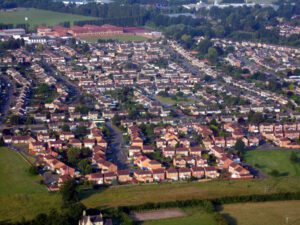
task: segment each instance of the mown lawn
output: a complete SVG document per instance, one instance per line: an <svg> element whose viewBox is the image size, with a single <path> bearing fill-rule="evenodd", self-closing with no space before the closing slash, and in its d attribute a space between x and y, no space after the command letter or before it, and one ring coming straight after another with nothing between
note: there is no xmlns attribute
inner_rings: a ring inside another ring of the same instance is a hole
<svg viewBox="0 0 300 225"><path fill-rule="evenodd" d="M60 13L52 11L36 9L31 8L27 9L21 8L23 9L17 9L12 11L0 12L0 23L9 24L29 24L30 27L32 27L40 25L49 25L47 26L57 25L62 22L70 22L72 25L74 21L76 21L93 20L98 18L64 13ZM27 18L27 20L24 19Z"/></svg>
<svg viewBox="0 0 300 225"><path fill-rule="evenodd" d="M100 39L101 40L113 40L122 42L137 41L142 41L149 40L145 37L134 35L117 35L115 36L111 35L113 36L108 36L102 37L104 36L94 37L82 37L81 39L91 43L95 43L96 42Z"/></svg>
<svg viewBox="0 0 300 225"><path fill-rule="evenodd" d="M172 97L165 97L157 95L156 97L157 99L158 100L163 103L169 105L173 105L177 103L184 102L191 102L193 101L187 98L183 98L177 97L177 99L176 100L171 98Z"/></svg>
<svg viewBox="0 0 300 225"><path fill-rule="evenodd" d="M225 214L225 218L230 222L230 225L259 225L263 224L278 225L288 224L295 225L300 225L300 201L277 201L275 202L252 203L236 204L232 204L224 205L221 213Z"/></svg>
<svg viewBox="0 0 300 225"><path fill-rule="evenodd" d="M214 218L213 215L206 212L201 209L197 208L186 208L184 209L183 209L187 215L185 217L166 219L148 221L141 224L143 225L217 225L217 223Z"/></svg>
<svg viewBox="0 0 300 225"><path fill-rule="evenodd" d="M213 199L228 196L239 196L255 194L260 194L284 192L292 192L299 191L300 187L300 177L280 177L278 178L270 178L262 180L218 181L199 182L177 183L154 184L130 186L117 186L95 191L89 191L81 192L82 202L88 207L111 207L132 205L136 205L151 202L161 202L181 200L192 199Z"/></svg>
<svg viewBox="0 0 300 225"><path fill-rule="evenodd" d="M0 148L0 221L11 220L15 221L23 218L28 219L35 217L39 213L47 212L53 208L58 208L60 205L60 196L57 194L49 194L45 186L40 184L40 176L33 176L28 173L29 164L17 153L5 148Z"/></svg>
<svg viewBox="0 0 300 225"><path fill-rule="evenodd" d="M264 173L270 175L272 174L270 174L273 170L277 170L281 176L300 176L300 162L296 163L292 163L290 159L292 152L291 150L265 150L267 151L259 150L254 150L256 151L251 151L247 152L246 157L246 159L247 163L255 167L260 170ZM300 159L300 154L298 151L298 156Z"/></svg>

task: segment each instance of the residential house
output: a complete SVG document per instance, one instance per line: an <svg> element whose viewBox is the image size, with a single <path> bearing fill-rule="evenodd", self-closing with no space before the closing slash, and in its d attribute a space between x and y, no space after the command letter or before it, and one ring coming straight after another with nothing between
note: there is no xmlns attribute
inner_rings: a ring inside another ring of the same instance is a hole
<svg viewBox="0 0 300 225"><path fill-rule="evenodd" d="M180 178L178 176L178 172L177 170L173 168L170 168L166 170L166 179L174 181L176 181Z"/></svg>
<svg viewBox="0 0 300 225"><path fill-rule="evenodd" d="M191 178L191 170L188 168L180 168L178 169L179 179L182 180L186 180Z"/></svg>
<svg viewBox="0 0 300 225"><path fill-rule="evenodd" d="M148 183L152 183L153 181L153 175L151 171L141 170L138 170L134 171L134 178L139 182Z"/></svg>
<svg viewBox="0 0 300 225"><path fill-rule="evenodd" d="M198 179L201 179L205 177L205 171L203 167L192 167L191 169L192 177L194 177Z"/></svg>

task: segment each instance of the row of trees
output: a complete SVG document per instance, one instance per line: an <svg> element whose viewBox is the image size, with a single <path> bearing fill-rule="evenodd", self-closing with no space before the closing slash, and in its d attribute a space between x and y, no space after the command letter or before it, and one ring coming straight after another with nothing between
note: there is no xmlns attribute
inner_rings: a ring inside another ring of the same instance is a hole
<svg viewBox="0 0 300 225"><path fill-rule="evenodd" d="M200 207L204 209L209 212L214 211L215 207L224 204L240 203L253 202L279 201L282 200L300 200L300 192L279 192L281 193L265 194L260 194L236 196L232 196L215 199L209 200L201 200L197 199L185 200L181 200L165 202L151 203L147 203L139 205L119 207L119 209L125 212L129 213L132 211L138 211L158 209L167 208L173 208L177 207L181 208L190 207Z"/></svg>
<svg viewBox="0 0 300 225"><path fill-rule="evenodd" d="M32 7L60 12L78 14L88 16L98 17L98 20L84 21L79 21L75 23L76 25L92 24L100 25L105 24L112 24L124 26L140 26L147 25L154 26L165 31L167 35L187 45L186 47L194 47L193 37L201 35L210 38L216 37L223 38L230 38L238 40L254 40L267 41L273 43L289 44L291 45L300 46L299 35L293 35L288 38L279 37L277 30L267 30L265 26L278 24L278 17L283 18L289 22L294 15L300 15L300 8L299 4L284 3L280 4L278 9L268 8L263 8L259 6L254 7L226 8L225 9L214 7L209 10L203 9L198 12L199 18L194 18L186 16L171 17L167 15L164 9L153 7L143 7L141 0L132 0L119 5L119 2L108 4L98 4L92 3L79 6L72 4L65 6L64 3L45 0L5 0L0 3L0 8L25 7ZM64 25L69 26L69 24Z"/></svg>
<svg viewBox="0 0 300 225"><path fill-rule="evenodd" d="M24 40L22 39L14 39L12 38L7 41L0 41L0 54L5 52L7 50L14 50L20 48L22 46L24 46Z"/></svg>

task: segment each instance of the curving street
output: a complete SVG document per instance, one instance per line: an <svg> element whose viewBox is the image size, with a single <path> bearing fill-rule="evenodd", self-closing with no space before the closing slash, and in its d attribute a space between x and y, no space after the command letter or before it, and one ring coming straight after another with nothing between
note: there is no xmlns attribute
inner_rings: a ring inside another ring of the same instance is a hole
<svg viewBox="0 0 300 225"><path fill-rule="evenodd" d="M13 96L13 86L11 82L7 76L3 74L1 74L0 79L0 83L5 85L5 94L1 94L2 101L4 97L4 101L1 102L5 104L1 104L0 109L0 114L1 112L0 119L0 130L4 129L3 128L3 126L9 111Z"/></svg>
<svg viewBox="0 0 300 225"><path fill-rule="evenodd" d="M122 132L119 129L112 125L113 124L109 121L110 122L106 122L106 125L109 129L112 135L111 141L110 139L108 149L109 153L107 157L121 169L125 169L128 167L127 152L124 145Z"/></svg>

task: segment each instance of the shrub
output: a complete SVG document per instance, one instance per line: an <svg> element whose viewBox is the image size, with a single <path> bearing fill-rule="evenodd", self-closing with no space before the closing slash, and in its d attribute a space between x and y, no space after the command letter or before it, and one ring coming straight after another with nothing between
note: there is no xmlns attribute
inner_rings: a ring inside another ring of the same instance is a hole
<svg viewBox="0 0 300 225"><path fill-rule="evenodd" d="M38 168L34 166L31 166L28 170L29 174L34 175L38 175Z"/></svg>

